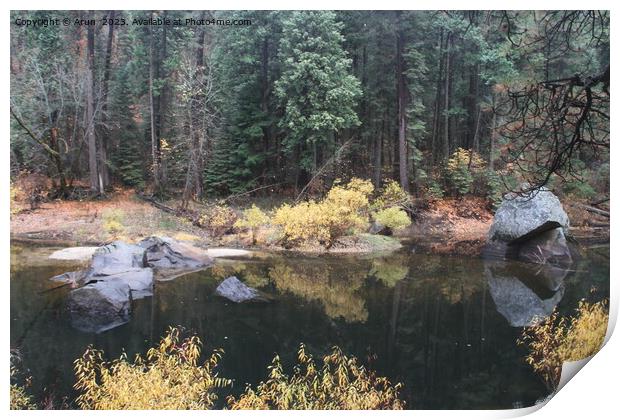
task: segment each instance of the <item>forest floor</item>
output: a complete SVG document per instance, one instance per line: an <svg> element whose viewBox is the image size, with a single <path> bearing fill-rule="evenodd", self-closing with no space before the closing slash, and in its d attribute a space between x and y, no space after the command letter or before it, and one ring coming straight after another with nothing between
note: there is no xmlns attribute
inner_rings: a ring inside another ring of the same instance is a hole
<svg viewBox="0 0 620 420"><path fill-rule="evenodd" d="M109 199L82 201L57 201L44 202L36 210L29 210L27 205L21 204L22 210L11 216L11 239L51 245L55 244L67 246L86 245L100 245L115 240L135 242L149 235L167 236L205 247L217 247L252 248L249 234L231 234L218 238L211 237L206 230L193 224L191 220L168 213L139 198L132 190L119 190L112 194ZM443 254L477 256L484 245L488 231L493 220L493 213L488 209L484 200L474 197L466 197L461 199L444 199L429 204L427 208L418 211L411 226L397 234L397 238L415 246L417 251ZM361 234L354 237L346 237L338 240L331 251L340 253L365 252L380 250L388 251L399 247L396 240L378 235ZM565 206L569 214L575 235L587 242L604 242L609 236L609 229L587 226L592 221L592 215L570 204ZM258 232L259 243L268 243L263 248L282 249L269 241L270 231ZM314 253L321 252L320 248L309 246L297 251ZM109 219L120 220L120 225L115 229L109 229ZM169 206L174 207L177 203L168 201Z"/></svg>

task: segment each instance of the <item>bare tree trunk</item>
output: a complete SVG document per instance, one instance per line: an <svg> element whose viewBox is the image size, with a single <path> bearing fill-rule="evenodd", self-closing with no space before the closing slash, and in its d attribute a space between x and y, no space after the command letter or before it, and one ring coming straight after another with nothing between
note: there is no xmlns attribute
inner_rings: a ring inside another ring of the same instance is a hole
<svg viewBox="0 0 620 420"><path fill-rule="evenodd" d="M431 163L437 163L437 144L439 140L440 122L442 79L442 75L444 68L443 52L444 46L444 38L443 27L440 32L439 51L439 59L437 77L436 91L433 121L433 128L431 140L431 157L432 155Z"/></svg>
<svg viewBox="0 0 620 420"><path fill-rule="evenodd" d="M445 71L444 114L444 131L443 154L443 158L447 159L450 154L450 139L449 126L450 118L449 116L450 104L450 47L451 33L447 33L445 66L446 72Z"/></svg>
<svg viewBox="0 0 620 420"><path fill-rule="evenodd" d="M385 123L385 119L382 119L381 128L379 135L377 135L375 140L374 173L374 184L376 189L379 189L381 187L382 179L382 159L383 139Z"/></svg>
<svg viewBox="0 0 620 420"><path fill-rule="evenodd" d="M87 102L86 113L86 135L89 153L89 169L90 189L97 194L103 193L101 174L98 165L98 151L94 127L94 111L95 107L94 100L94 41L94 27L88 24L87 31L87 75L86 98Z"/></svg>
<svg viewBox="0 0 620 420"><path fill-rule="evenodd" d="M103 182L103 188L106 188L110 183L110 177L108 165L109 131L105 125L107 118L107 114L108 98L109 94L108 89L108 85L110 77L111 59L115 24L109 24L105 60L104 74L102 84L102 99L101 118L104 134L101 139L100 150L100 160L99 164ZM108 19L113 21L115 17L115 11L109 11Z"/></svg>
<svg viewBox="0 0 620 420"><path fill-rule="evenodd" d="M202 94L196 98L192 98L188 110L188 117L190 132L190 145L189 158L186 176L186 180L183 193L182 208L186 208L191 198L201 196L203 192L202 178L203 164L202 159L203 141L203 137L206 127L200 127L199 122L201 122L199 105ZM199 29L197 33L197 41L195 70L191 76L196 79L198 86L202 87L204 68L204 49L205 29ZM205 19L205 13L203 10L201 19Z"/></svg>
<svg viewBox="0 0 620 420"><path fill-rule="evenodd" d="M407 156L406 122L407 96L405 76L404 49L404 35L401 28L397 35L397 60L396 64L397 80L398 110L398 119L399 159L399 175L401 187L408 192L409 188ZM397 24L400 25L400 17L399 15Z"/></svg>
<svg viewBox="0 0 620 420"><path fill-rule="evenodd" d="M150 28L150 43L149 54L150 58L149 69L149 98L150 120L151 142L152 168L154 187L156 193L161 192L161 188L159 174L159 138L157 137L156 126L156 120L154 101L154 68L155 64L154 49L154 38L152 26ZM153 18L153 13L151 13L151 18Z"/></svg>
<svg viewBox="0 0 620 420"><path fill-rule="evenodd" d="M496 139L497 123L497 110L495 109L496 105L496 99L495 94L493 94L492 105L493 112L491 132L490 142L489 155L489 170L494 171L494 157L495 151L494 151Z"/></svg>

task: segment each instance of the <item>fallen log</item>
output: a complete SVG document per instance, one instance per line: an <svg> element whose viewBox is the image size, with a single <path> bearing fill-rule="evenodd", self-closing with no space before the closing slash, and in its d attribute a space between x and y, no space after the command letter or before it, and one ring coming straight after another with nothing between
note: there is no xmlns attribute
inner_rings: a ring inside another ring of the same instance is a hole
<svg viewBox="0 0 620 420"><path fill-rule="evenodd" d="M610 218L610 214L608 211L602 210L597 208L582 204L577 204L577 206L586 210L587 211L600 215L605 217Z"/></svg>

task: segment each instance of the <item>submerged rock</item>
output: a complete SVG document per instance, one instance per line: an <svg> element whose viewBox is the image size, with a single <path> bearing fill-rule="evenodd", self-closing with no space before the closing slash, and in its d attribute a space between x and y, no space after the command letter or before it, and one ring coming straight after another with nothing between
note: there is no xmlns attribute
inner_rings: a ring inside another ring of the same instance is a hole
<svg viewBox="0 0 620 420"><path fill-rule="evenodd" d="M566 240L566 236L569 226L569 219L558 198L550 191L544 187L523 195L507 194L497 211L488 235L488 243L483 255L503 258L508 257L536 263L548 263L566 265L572 263L572 256Z"/></svg>
<svg viewBox="0 0 620 420"><path fill-rule="evenodd" d="M233 276L226 279L220 283L215 292L216 295L226 298L236 303L247 302L268 302L271 300L259 291L253 288L247 286L236 277Z"/></svg>
<svg viewBox="0 0 620 420"><path fill-rule="evenodd" d="M99 333L113 328L123 324L129 321L131 306L131 291L129 285L118 281L112 282L99 282L85 286L70 292L67 307L70 317L72 326L80 331Z"/></svg>

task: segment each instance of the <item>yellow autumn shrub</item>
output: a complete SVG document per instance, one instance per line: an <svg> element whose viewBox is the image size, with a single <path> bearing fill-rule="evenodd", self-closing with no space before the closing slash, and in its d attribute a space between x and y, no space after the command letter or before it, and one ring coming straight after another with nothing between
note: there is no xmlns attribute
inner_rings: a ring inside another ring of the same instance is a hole
<svg viewBox="0 0 620 420"><path fill-rule="evenodd" d="M380 210L374 213L373 217L375 221L387 227L392 230L401 229L407 227L412 223L409 217L406 212L397 207L390 207L385 209Z"/></svg>
<svg viewBox="0 0 620 420"><path fill-rule="evenodd" d="M543 380L550 389L555 389L560 380L562 365L565 361L575 361L594 355L601 347L607 330L608 318L607 300L592 304L581 300L577 309L577 314L572 317L561 317L555 312L545 320L532 326L525 328L518 343L527 345L529 352L525 360Z"/></svg>
<svg viewBox="0 0 620 420"><path fill-rule="evenodd" d="M318 366L302 344L298 352L298 364L294 367L291 375L285 374L278 355L273 359L268 378L265 382L261 382L255 389L248 385L244 394L237 398L230 396L228 402L230 409L275 409L290 410L294 409L313 410L335 410L352 409L359 410L382 409L404 409L404 402L399 397L399 390L403 384L391 384L387 378L381 377L359 365L355 357L346 357L339 348L334 347L332 353L324 357L322 366Z"/></svg>
<svg viewBox="0 0 620 420"><path fill-rule="evenodd" d="M10 388L9 405L11 410L31 410L36 409L36 407L32 400L32 398L26 391L25 387L14 383L10 383ZM11 352L10 367L10 374L11 382L14 381L18 373L18 369L15 365L15 361L16 357ZM28 383L29 379L25 382Z"/></svg>
<svg viewBox="0 0 620 420"><path fill-rule="evenodd" d="M372 209L378 211L392 207L409 208L412 204L410 195L403 189L397 181L391 180L386 180L378 195L372 203Z"/></svg>
<svg viewBox="0 0 620 420"><path fill-rule="evenodd" d="M329 248L338 238L366 227L368 219L369 197L374 189L370 181L354 178L346 185L337 184L331 189L323 200L318 202L313 201L303 202L293 206L286 204L277 209L272 222L281 228L284 234L284 240L290 245L294 245L311 240L315 240Z"/></svg>
<svg viewBox="0 0 620 420"><path fill-rule="evenodd" d="M215 350L204 364L198 364L201 352L201 340L195 335L181 341L179 328L170 328L157 347L149 349L144 360L141 355L136 355L134 363L130 362L124 354L118 359L108 362L104 360L102 351L89 347L81 358L75 360L75 369L77 380L74 387L80 394L76 401L81 409L112 409L116 410L139 409L208 409L212 407L216 399L215 389L232 385L230 380L219 378L214 370L222 355L222 350Z"/></svg>
<svg viewBox="0 0 620 420"><path fill-rule="evenodd" d="M108 234L115 235L121 233L125 230L123 223L124 217L125 215L123 211L119 209L107 209L102 214L103 224L103 228Z"/></svg>
<svg viewBox="0 0 620 420"><path fill-rule="evenodd" d="M253 203L252 207L243 211L243 216L235 222L234 227L239 228L246 229L250 229L252 236L252 243L255 244L256 242L256 235L258 228L269 223L269 217L260 209Z"/></svg>
<svg viewBox="0 0 620 420"><path fill-rule="evenodd" d="M199 217L198 224L202 227L206 228L209 232L209 233L215 237L219 237L230 231L233 227L238 218L234 211L229 206L218 204L210 208L203 214Z"/></svg>

